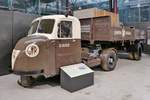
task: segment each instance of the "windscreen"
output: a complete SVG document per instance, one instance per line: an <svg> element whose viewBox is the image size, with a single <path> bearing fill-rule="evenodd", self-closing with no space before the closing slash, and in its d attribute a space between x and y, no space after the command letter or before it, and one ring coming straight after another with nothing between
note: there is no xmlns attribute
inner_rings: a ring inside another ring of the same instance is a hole
<svg viewBox="0 0 150 100"><path fill-rule="evenodd" d="M39 21L35 21L37 22L32 23L30 30L29 29L28 35L30 35L36 33L37 28L39 23Z"/></svg>
<svg viewBox="0 0 150 100"><path fill-rule="evenodd" d="M54 19L45 19L41 20L41 21L38 28L38 33L44 33L48 34L52 33L54 26L54 21L55 23Z"/></svg>
<svg viewBox="0 0 150 100"><path fill-rule="evenodd" d="M40 33L51 34L53 30L55 21L53 20L55 19L44 19L40 21L40 24L39 21L34 22L31 27L28 33L30 35L36 33Z"/></svg>

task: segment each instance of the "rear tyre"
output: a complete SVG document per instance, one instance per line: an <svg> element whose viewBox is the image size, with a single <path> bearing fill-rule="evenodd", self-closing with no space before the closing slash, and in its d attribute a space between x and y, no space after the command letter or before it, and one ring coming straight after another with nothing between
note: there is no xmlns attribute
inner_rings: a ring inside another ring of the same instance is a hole
<svg viewBox="0 0 150 100"><path fill-rule="evenodd" d="M117 54L114 50L110 49L106 50L104 50L101 55L101 66L102 70L107 71L111 71L115 69L118 59Z"/></svg>
<svg viewBox="0 0 150 100"><path fill-rule="evenodd" d="M29 88L33 87L34 79L32 76L20 76L20 79L18 80L18 84L23 87L28 88Z"/></svg>
<svg viewBox="0 0 150 100"><path fill-rule="evenodd" d="M129 48L131 48L131 52L129 52L129 58L132 60L138 60L136 61L141 60L142 54L142 47L140 43L137 44L133 45Z"/></svg>
<svg viewBox="0 0 150 100"><path fill-rule="evenodd" d="M142 46L139 44L137 44L136 47L136 51L134 53L134 60L141 60L142 54Z"/></svg>
<svg viewBox="0 0 150 100"><path fill-rule="evenodd" d="M129 55L129 59L134 60L134 52L130 52Z"/></svg>

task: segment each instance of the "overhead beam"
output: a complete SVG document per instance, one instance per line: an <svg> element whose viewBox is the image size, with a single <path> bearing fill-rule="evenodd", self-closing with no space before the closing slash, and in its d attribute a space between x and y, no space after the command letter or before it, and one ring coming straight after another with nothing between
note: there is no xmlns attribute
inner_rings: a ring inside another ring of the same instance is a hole
<svg viewBox="0 0 150 100"><path fill-rule="evenodd" d="M110 12L117 13L118 13L118 0L109 0L109 6Z"/></svg>
<svg viewBox="0 0 150 100"><path fill-rule="evenodd" d="M39 2L46 3L54 2L56 0L42 0Z"/></svg>
<svg viewBox="0 0 150 100"><path fill-rule="evenodd" d="M113 0L109 0L109 8L110 12L113 12Z"/></svg>

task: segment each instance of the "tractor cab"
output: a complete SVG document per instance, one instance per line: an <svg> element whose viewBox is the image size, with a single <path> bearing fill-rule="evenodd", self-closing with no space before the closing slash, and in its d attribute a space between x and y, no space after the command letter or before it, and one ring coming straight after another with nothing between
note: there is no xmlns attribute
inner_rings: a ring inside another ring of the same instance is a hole
<svg viewBox="0 0 150 100"><path fill-rule="evenodd" d="M33 21L30 29L27 36L19 40L13 50L12 57L12 69L14 73L21 76L21 78L20 83L24 86L26 85L23 80L27 81L31 77L37 75L43 75L46 77L51 77L56 75L59 74L60 68L60 67L78 63L81 63L81 40L80 23L78 19L74 17L69 16L67 17L63 15L49 15L51 16L46 16L40 17L36 19Z"/></svg>
<svg viewBox="0 0 150 100"><path fill-rule="evenodd" d="M61 15L52 15L50 16L45 16L38 18L33 21L30 29L28 33L28 36L33 35L39 35L48 37L50 39L69 39L73 38L75 39L80 38L81 34L80 33L80 23L77 18L69 16L65 17L67 16Z"/></svg>

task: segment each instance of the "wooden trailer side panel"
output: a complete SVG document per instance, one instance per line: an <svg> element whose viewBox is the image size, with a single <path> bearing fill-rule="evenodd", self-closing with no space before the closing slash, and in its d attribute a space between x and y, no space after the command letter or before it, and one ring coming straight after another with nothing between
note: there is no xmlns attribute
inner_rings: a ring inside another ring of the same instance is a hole
<svg viewBox="0 0 150 100"><path fill-rule="evenodd" d="M113 41L113 32L111 32L111 24L110 20L111 20L110 16L105 16L103 17L98 17L92 18L80 19L81 25L81 31L82 35L81 33L82 40L94 41L98 40L105 41Z"/></svg>
<svg viewBox="0 0 150 100"><path fill-rule="evenodd" d="M146 39L146 34L145 30L137 29L135 29L134 32L134 38L138 40L139 39Z"/></svg>
<svg viewBox="0 0 150 100"><path fill-rule="evenodd" d="M113 33L111 31L111 17L107 16L103 16L105 17L99 17L93 18L93 26L92 30L94 30L92 32L93 36L93 40L109 41L111 41L113 40Z"/></svg>
<svg viewBox="0 0 150 100"><path fill-rule="evenodd" d="M124 40L128 40L133 41L135 40L134 33L134 31L135 29L128 27L124 27L124 29L122 29L122 35L124 30L125 30L125 37L123 34L122 36Z"/></svg>
<svg viewBox="0 0 150 100"><path fill-rule="evenodd" d="M135 40L134 35L134 29L133 29L129 27L123 27L125 28L119 27L113 27L111 28L113 33L114 33L114 41L123 41L128 40L132 41Z"/></svg>
<svg viewBox="0 0 150 100"><path fill-rule="evenodd" d="M89 18L87 19L82 19L80 20L81 24L81 34L82 32L81 36L82 40L86 40L90 41L92 38L92 21L90 20L93 20Z"/></svg>
<svg viewBox="0 0 150 100"><path fill-rule="evenodd" d="M80 19L81 24L82 40L95 41L133 41L143 39L145 39L145 35L146 36L144 31L142 30L129 27L124 26L112 27L111 23L111 19L112 20L110 16L104 16L102 17L96 17L92 18Z"/></svg>
<svg viewBox="0 0 150 100"><path fill-rule="evenodd" d="M122 36L122 28L120 27L113 27L112 26L111 31L113 35L113 41L119 41L123 39Z"/></svg>

